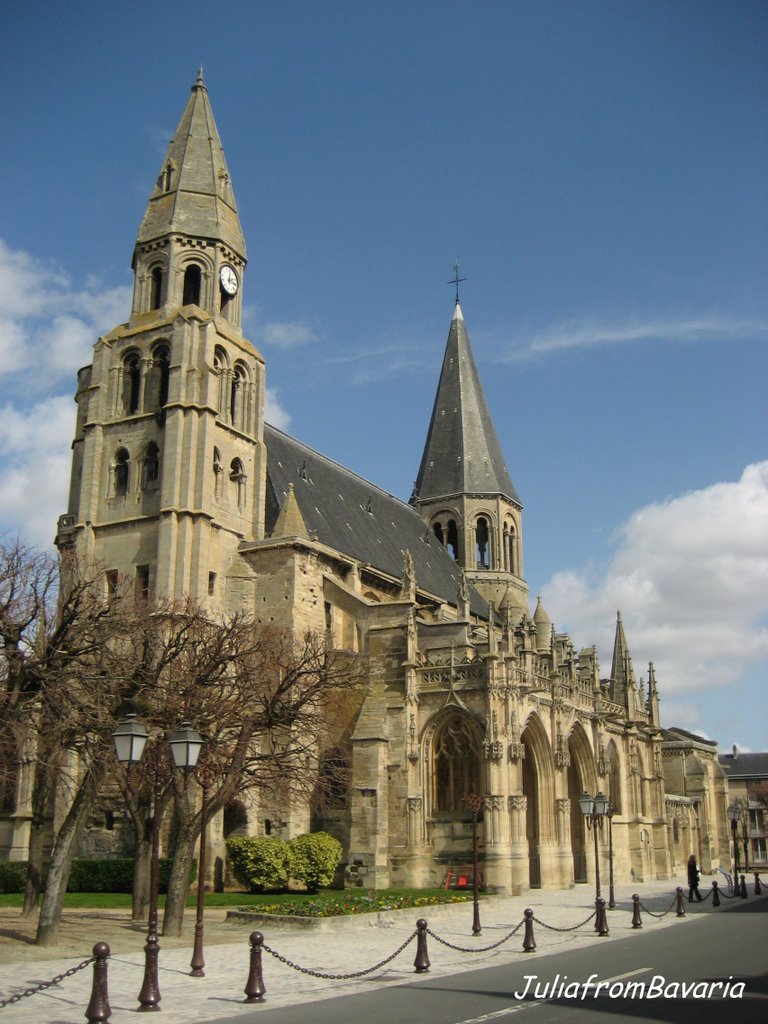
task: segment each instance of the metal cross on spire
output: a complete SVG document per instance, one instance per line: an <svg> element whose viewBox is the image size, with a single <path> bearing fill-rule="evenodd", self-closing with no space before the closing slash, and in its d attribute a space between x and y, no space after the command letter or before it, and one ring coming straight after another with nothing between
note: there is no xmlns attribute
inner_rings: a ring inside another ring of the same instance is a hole
<svg viewBox="0 0 768 1024"><path fill-rule="evenodd" d="M459 277L459 263L458 261L454 263L453 271L454 269L454 277L446 283L455 284L456 292L456 304L459 305L459 283L468 280L464 278Z"/></svg>

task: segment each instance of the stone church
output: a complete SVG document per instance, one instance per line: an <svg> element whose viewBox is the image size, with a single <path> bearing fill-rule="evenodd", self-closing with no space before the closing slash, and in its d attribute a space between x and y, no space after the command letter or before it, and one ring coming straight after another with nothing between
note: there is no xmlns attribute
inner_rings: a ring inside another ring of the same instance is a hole
<svg viewBox="0 0 768 1024"><path fill-rule="evenodd" d="M531 886L566 887L593 877L592 839L577 803L582 793L602 791L611 799L614 866L617 882L673 877L692 850L710 871L727 845L724 792L707 783L696 796L667 793L657 685L653 665L636 677L620 615L610 675L603 679L595 647L578 648L569 635L557 631L539 599L532 611L524 571L523 510L489 412L458 297L453 310L430 423L411 501L402 501L264 421L266 361L241 330L247 257L235 196L205 84L199 74L148 201L133 253L134 289L129 319L96 342L92 364L79 371L69 504L58 525L57 546L107 566L105 587L127 575L140 595L188 595L219 611L247 608L261 621L325 631L332 647L361 654L367 667L367 695L348 739L352 784L346 803L312 825L337 832L344 844L348 875L370 887L435 885L470 859L472 830L466 797L474 790L483 798L479 832L484 881L495 891L519 892ZM310 828L309 807L278 811L277 824L287 836ZM265 805L243 809L250 835L272 830L276 812ZM671 840L672 816L686 827L685 844ZM608 840L606 827L599 835L605 872Z"/></svg>

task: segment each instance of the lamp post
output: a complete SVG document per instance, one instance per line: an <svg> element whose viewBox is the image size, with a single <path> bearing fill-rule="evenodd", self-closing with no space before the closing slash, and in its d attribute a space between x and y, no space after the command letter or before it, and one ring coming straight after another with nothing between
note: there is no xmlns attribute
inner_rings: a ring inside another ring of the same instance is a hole
<svg viewBox="0 0 768 1024"><path fill-rule="evenodd" d="M734 891L736 891L738 886L739 860L739 856L737 826L740 809L736 803L732 803L727 809L727 815L731 825L734 854Z"/></svg>
<svg viewBox="0 0 768 1024"><path fill-rule="evenodd" d="M472 931L473 935L481 935L481 927L479 911L479 889L478 866L477 835L477 826L478 816L484 804L484 799L476 791L473 784L472 792L464 799L472 815L472 847L473 869L473 922Z"/></svg>
<svg viewBox="0 0 768 1024"><path fill-rule="evenodd" d="M743 869L746 874L749 870L749 808L745 807L741 816L742 834L742 842L744 854L744 867Z"/></svg>
<svg viewBox="0 0 768 1024"><path fill-rule="evenodd" d="M609 860L609 892L608 909L614 909L616 905L614 891L614 878L613 855L612 832L612 819L616 809L613 804L609 801L607 805L605 813L608 823L608 832L609 850L608 854Z"/></svg>
<svg viewBox="0 0 768 1024"><path fill-rule="evenodd" d="M588 829L592 831L594 836L595 860L595 874L596 896L595 900L596 912L595 929L601 936L609 934L605 912L605 901L601 898L599 863L598 840L598 832L602 827L602 821L609 805L608 798L599 790L594 797L585 791L579 801L580 809L586 820Z"/></svg>
<svg viewBox="0 0 768 1024"><path fill-rule="evenodd" d="M162 781L159 762L159 744L155 744L155 754L152 813L151 818L152 838L150 878L150 895L147 938L145 946L145 967L142 987L138 997L140 1012L159 1011L161 998L158 976L158 959L160 949L158 935L158 897L160 826L159 804L162 793ZM140 761L148 738L148 732L134 714L129 714L119 721L112 735L117 759L128 767ZM183 768L194 767L202 741L197 734L198 746L190 741L188 723L184 723L181 729L170 736L169 742L176 767Z"/></svg>

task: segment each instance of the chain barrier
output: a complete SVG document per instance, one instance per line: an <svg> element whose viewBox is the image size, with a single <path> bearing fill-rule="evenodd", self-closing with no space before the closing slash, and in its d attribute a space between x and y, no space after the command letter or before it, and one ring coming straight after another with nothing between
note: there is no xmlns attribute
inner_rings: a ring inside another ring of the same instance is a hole
<svg viewBox="0 0 768 1024"><path fill-rule="evenodd" d="M490 945L483 947L464 947L456 945L441 937L429 928L426 929L427 933L439 943L455 951L466 953L484 953L499 947L510 939L518 932L525 922L523 918L519 924L500 940Z"/></svg>
<svg viewBox="0 0 768 1024"><path fill-rule="evenodd" d="M285 965L303 974L313 977L326 980L349 980L364 977L375 972L388 964L407 948L418 934L415 930L391 955L369 968L363 970L341 974L328 973L303 967L280 954L265 943L262 946L263 950Z"/></svg>
<svg viewBox="0 0 768 1024"><path fill-rule="evenodd" d="M74 967L61 974L56 976L48 982L44 982L35 987L26 989L25 991L18 993L0 1001L0 1010L21 1000L21 999L32 996L49 988L59 984L64 980L73 976L96 961L96 957L92 956Z"/></svg>
<svg viewBox="0 0 768 1024"><path fill-rule="evenodd" d="M645 913L649 914L649 916L659 919L665 917L677 903L677 896L675 895L669 907L663 913L655 913L651 911L641 902L640 906Z"/></svg>
<svg viewBox="0 0 768 1024"><path fill-rule="evenodd" d="M574 926L568 927L557 927L549 925L534 916L532 920L546 929L556 932L568 932L577 930L587 924L595 918L597 911L595 910L585 920Z"/></svg>

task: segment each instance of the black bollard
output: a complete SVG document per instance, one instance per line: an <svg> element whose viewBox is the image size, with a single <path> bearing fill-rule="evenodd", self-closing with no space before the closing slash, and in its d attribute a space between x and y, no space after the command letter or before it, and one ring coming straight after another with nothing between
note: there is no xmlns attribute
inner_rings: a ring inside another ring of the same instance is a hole
<svg viewBox="0 0 768 1024"><path fill-rule="evenodd" d="M633 894L632 898L633 904L633 913L631 925L633 929L637 929L642 928L642 924L640 908L640 898L638 894Z"/></svg>
<svg viewBox="0 0 768 1024"><path fill-rule="evenodd" d="M677 907L677 912L676 916L679 918L685 916L684 902L683 897L683 888L678 886L676 889Z"/></svg>
<svg viewBox="0 0 768 1024"><path fill-rule="evenodd" d="M717 881L713 879L712 884L712 890L713 894L712 903L713 907L719 907L720 905L719 890Z"/></svg>
<svg viewBox="0 0 768 1024"><path fill-rule="evenodd" d="M525 926L523 949L526 952L532 952L536 950L536 946L533 929L533 918L534 912L530 907L524 910Z"/></svg>
<svg viewBox="0 0 768 1024"><path fill-rule="evenodd" d="M110 955L110 946L104 942L95 943L93 948L94 964L92 988L90 1000L85 1015L89 1024L108 1024L111 1011L108 994L108 966L107 962Z"/></svg>
<svg viewBox="0 0 768 1024"><path fill-rule="evenodd" d="M247 1003L263 1002L266 990L263 979L262 966L262 948L264 940L263 933L254 930L249 937L250 949L250 967L248 979L244 990L246 997L243 1001Z"/></svg>
<svg viewBox="0 0 768 1024"><path fill-rule="evenodd" d="M429 971L430 963L427 944L427 930L428 924L426 919L418 919L416 924L417 932L417 946L416 957L414 963L415 973L424 973Z"/></svg>
<svg viewBox="0 0 768 1024"><path fill-rule="evenodd" d="M606 911L606 901L599 896L596 900L596 924L595 926L599 936L607 936L609 933Z"/></svg>
<svg viewBox="0 0 768 1024"><path fill-rule="evenodd" d="M754 872L755 881L754 888L754 895L760 895L762 891L760 880L758 872Z"/></svg>
<svg viewBox="0 0 768 1024"><path fill-rule="evenodd" d="M741 873L740 880L740 888L739 893L741 898L746 899L748 896L747 890L745 882L745 875Z"/></svg>

